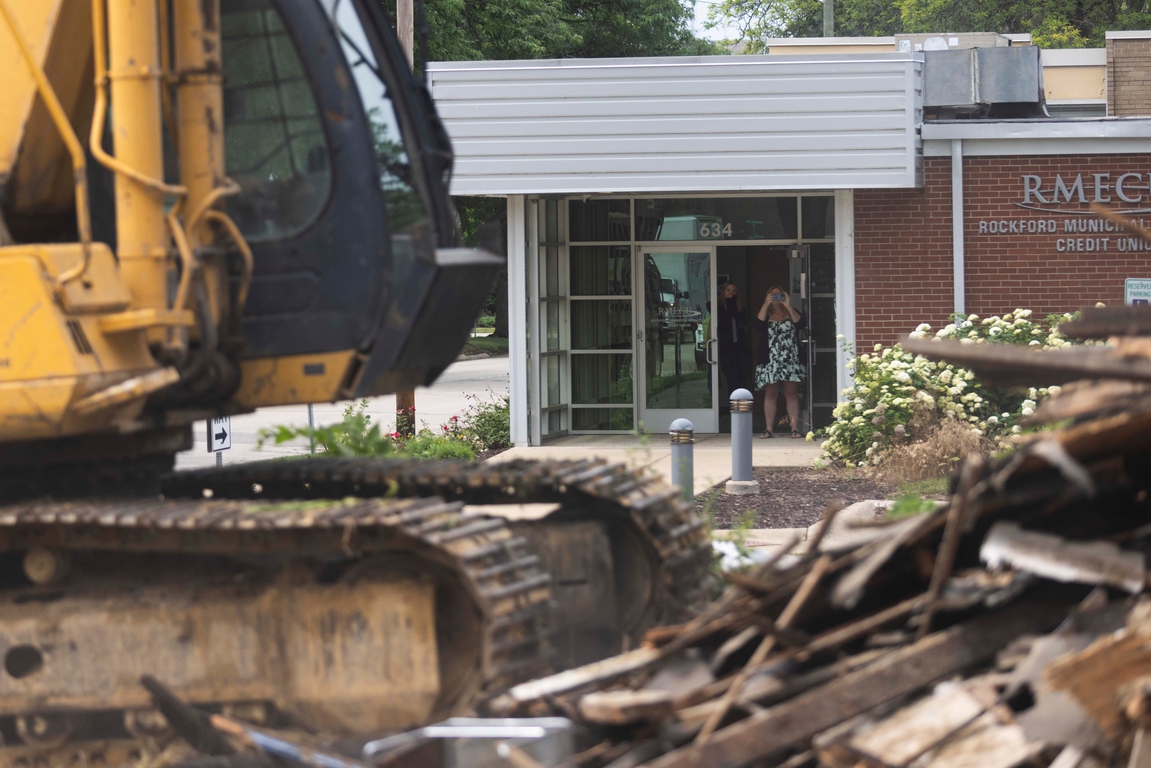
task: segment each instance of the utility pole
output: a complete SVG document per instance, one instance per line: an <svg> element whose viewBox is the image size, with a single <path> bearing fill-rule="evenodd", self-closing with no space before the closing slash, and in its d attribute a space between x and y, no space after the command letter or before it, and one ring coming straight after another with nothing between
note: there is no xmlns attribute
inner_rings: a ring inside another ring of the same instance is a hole
<svg viewBox="0 0 1151 768"><path fill-rule="evenodd" d="M834 37L834 0L823 0L823 37Z"/></svg>
<svg viewBox="0 0 1151 768"><path fill-rule="evenodd" d="M413 0L397 0L396 26L397 36L410 67L414 69L414 23ZM409 436L415 434L415 422L416 406L414 389L406 389L396 392L396 430Z"/></svg>
<svg viewBox="0 0 1151 768"><path fill-rule="evenodd" d="M414 23L413 0L397 0L397 17L396 21L397 35L401 46L408 60L410 67L414 67Z"/></svg>

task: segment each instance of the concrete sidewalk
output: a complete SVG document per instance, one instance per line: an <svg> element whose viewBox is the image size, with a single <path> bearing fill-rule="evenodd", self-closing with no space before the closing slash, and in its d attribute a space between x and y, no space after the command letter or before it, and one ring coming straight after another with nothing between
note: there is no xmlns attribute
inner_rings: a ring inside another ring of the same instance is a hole
<svg viewBox="0 0 1151 768"><path fill-rule="evenodd" d="M645 436L626 435L614 436L597 435L563 437L539 447L511 449L490 460L496 462L519 458L544 460L553 459L582 459L591 456L602 457L614 462L622 462L634 467L649 467L670 481L671 467L670 438L665 433ZM697 495L712 486L726 481L731 475L731 448L730 435L697 435L694 453L694 489ZM819 443L783 437L770 440L753 440L753 465L757 467L810 467L821 454Z"/></svg>

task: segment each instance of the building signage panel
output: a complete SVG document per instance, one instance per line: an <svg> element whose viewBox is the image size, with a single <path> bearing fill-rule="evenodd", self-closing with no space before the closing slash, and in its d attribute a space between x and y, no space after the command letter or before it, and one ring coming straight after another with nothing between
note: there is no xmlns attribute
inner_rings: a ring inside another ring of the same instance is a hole
<svg viewBox="0 0 1151 768"><path fill-rule="evenodd" d="M1015 207L1048 214L1046 217L1008 218L997 219L981 218L975 222L978 234L995 236L1054 235L1054 250L1059 253L1142 253L1151 251L1151 243L1139 237L1129 235L1120 227L1082 206L1094 203L1106 205L1117 213L1130 217L1146 229L1151 221L1141 218L1142 214L1151 214L1151 173L1129 172L1099 172L1083 174L1055 174L1053 178L1037 174L1021 174L1021 198L1013 203Z"/></svg>

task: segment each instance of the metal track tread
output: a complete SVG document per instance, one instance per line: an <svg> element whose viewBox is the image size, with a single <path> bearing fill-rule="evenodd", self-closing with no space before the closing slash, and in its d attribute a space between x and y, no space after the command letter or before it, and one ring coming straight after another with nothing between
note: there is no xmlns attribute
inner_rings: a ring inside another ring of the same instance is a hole
<svg viewBox="0 0 1151 768"><path fill-rule="evenodd" d="M284 461L265 461L167 474L160 482L165 495L199 498L209 492L215 498L312 498L437 496L476 505L555 503L562 505L559 514L586 514L630 522L659 558L664 605L658 606L661 621L679 620L708 600L714 578L711 573L712 552L707 531L690 504L679 498L678 492L651 473L598 459L555 461L512 460L501 464L370 458L319 458Z"/></svg>
<svg viewBox="0 0 1151 768"><path fill-rule="evenodd" d="M403 499L365 498L282 502L195 498L136 498L24 502L0 507L0 542L10 551L42 546L59 549L206 554L283 553L290 557L337 554L352 560L361 555L397 550L419 553L441 567L446 565L477 603L484 619L483 698L547 670L552 606L548 574L541 572L524 539L513 535L503 519L487 518L480 520L462 511L463 503L429 496ZM464 697L453 706L466 705L476 693L474 684Z"/></svg>

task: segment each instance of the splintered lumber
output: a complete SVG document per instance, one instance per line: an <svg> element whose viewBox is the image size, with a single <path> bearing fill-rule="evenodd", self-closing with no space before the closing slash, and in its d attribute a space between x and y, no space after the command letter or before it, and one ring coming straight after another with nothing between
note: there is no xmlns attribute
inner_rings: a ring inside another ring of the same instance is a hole
<svg viewBox="0 0 1151 768"><path fill-rule="evenodd" d="M1051 350L1031 350L1014 345L998 344L963 344L959 342L921 339L907 339L900 342L907 351L934 360L945 360L972 370L983 382L997 386L1039 387L1065 384L1076 380L1101 378L1144 382L1151 381L1151 359L1124 356L1115 350L1104 347L1074 347Z"/></svg>
<svg viewBox="0 0 1151 768"><path fill-rule="evenodd" d="M752 671L763 662L774 647L776 639L774 635L766 635L753 653L742 671L736 676L725 695L720 707L715 710L705 723L697 739L697 744L702 744L707 741L736 699ZM805 606L826 574L831 563L830 556L824 556L817 560L798 590L779 617L777 624L785 628L790 626ZM825 518L829 524L831 519L838 510L832 507Z"/></svg>
<svg viewBox="0 0 1151 768"><path fill-rule="evenodd" d="M1064 420L1109 415L1123 411L1142 412L1151 411L1151 384L1119 381L1104 381L1087 385L1082 383L1066 385L1057 395L1041 403L1032 416L1021 421L1027 424L1046 424Z"/></svg>
<svg viewBox="0 0 1151 768"><path fill-rule="evenodd" d="M934 567L916 639L921 639L930 632L932 619L944 585L951 575L962 534L962 530L974 485L982 469L982 463L977 457L965 463L961 470L960 481L954 500L949 509L942 542Z"/></svg>
<svg viewBox="0 0 1151 768"><path fill-rule="evenodd" d="M669 692L660 690L615 690L589 693L579 700L579 712L584 719L590 722L605 724L620 725L646 721L656 721L671 716L673 712L673 697Z"/></svg>
<svg viewBox="0 0 1151 768"><path fill-rule="evenodd" d="M1129 631L1125 631L1102 637L1082 651L1059 658L1048 667L1044 675L1045 681L1054 690L1066 692L1078 702L1109 738L1118 741L1126 732L1128 724L1124 711L1122 695L1127 688L1144 676L1151 675L1151 636Z"/></svg>
<svg viewBox="0 0 1151 768"><path fill-rule="evenodd" d="M931 750L972 722L986 711L985 707L961 686L950 686L948 690L936 692L899 711L870 728L850 738L847 742L853 750L880 761L887 765L905 765Z"/></svg>
<svg viewBox="0 0 1151 768"><path fill-rule="evenodd" d="M1137 306L1124 306L1120 307L1095 307L1081 309L1079 319L1060 323L1058 327L1059 332L1070 338L1083 339L1106 339L1119 336L1151 336L1151 313L1146 308Z"/></svg>
<svg viewBox="0 0 1151 768"><path fill-rule="evenodd" d="M1012 768L1035 758L1044 746L1040 743L1028 742L1019 725L1001 723L990 713L982 716L947 742L927 762L925 768Z"/></svg>
<svg viewBox="0 0 1151 768"><path fill-rule="evenodd" d="M516 705L570 692L586 686L604 682L641 670L661 658L661 652L657 649L642 647L613 657L569 670L547 677L514 686L505 694L493 701L492 706L497 710L513 709Z"/></svg>
<svg viewBox="0 0 1151 768"><path fill-rule="evenodd" d="M1115 543L1104 541L1074 542L1050 533L1023 530L1017 523L1001 521L992 526L980 550L980 558L992 568L1008 566L1060 582L1108 585L1124 589L1134 594L1142 591L1146 585L1147 577L1144 557L1141 553L1121 550Z"/></svg>
<svg viewBox="0 0 1151 768"><path fill-rule="evenodd" d="M714 768L739 765L777 753L837 724L896 698L916 691L942 678L989 659L1001 648L1020 634L1050 631L1067 613L1067 605L1027 602L1011 607L932 634L908 647L891 653L872 664L832 682L715 732L706 744L683 747L651 763L652 768Z"/></svg>

